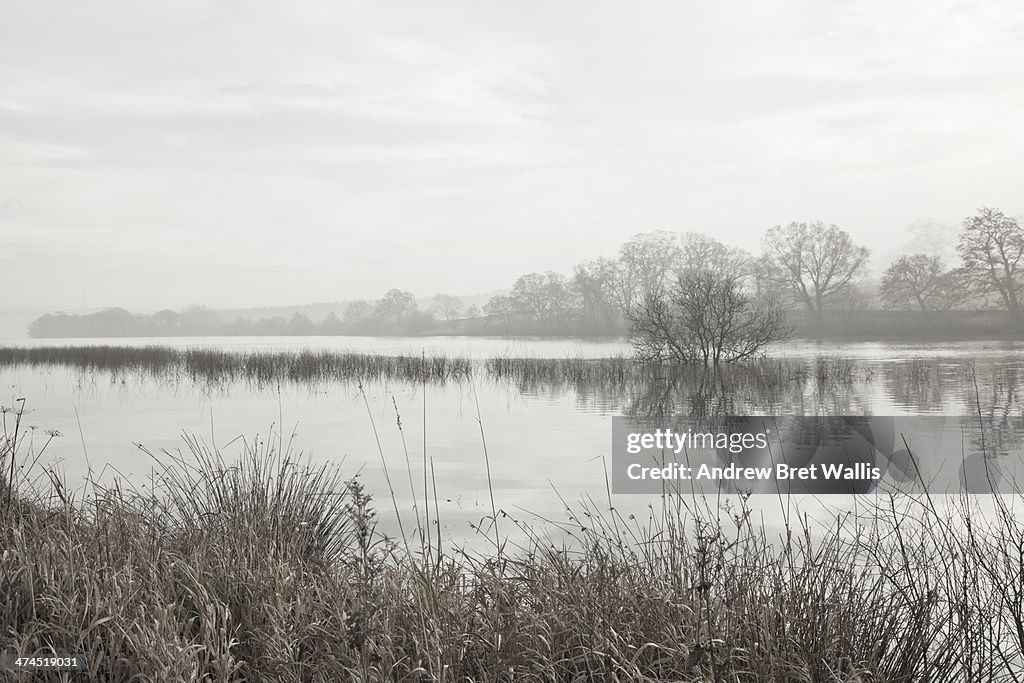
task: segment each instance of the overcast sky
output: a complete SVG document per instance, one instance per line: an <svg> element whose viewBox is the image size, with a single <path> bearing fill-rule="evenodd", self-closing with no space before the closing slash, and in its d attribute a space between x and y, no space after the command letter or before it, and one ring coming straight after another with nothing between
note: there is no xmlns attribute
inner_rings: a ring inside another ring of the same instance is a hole
<svg viewBox="0 0 1024 683"><path fill-rule="evenodd" d="M907 225L924 217L953 224L984 204L1024 214L1024 2L821 2L419 2L0 2L0 260L9 308L50 310L119 305L142 310L188 305L247 306L377 297L392 286L428 296L436 292L473 293L505 288L524 271L569 270L576 261L607 254L637 231L694 229L755 250L765 228L775 223L819 219L837 224L880 253L902 239Z"/></svg>

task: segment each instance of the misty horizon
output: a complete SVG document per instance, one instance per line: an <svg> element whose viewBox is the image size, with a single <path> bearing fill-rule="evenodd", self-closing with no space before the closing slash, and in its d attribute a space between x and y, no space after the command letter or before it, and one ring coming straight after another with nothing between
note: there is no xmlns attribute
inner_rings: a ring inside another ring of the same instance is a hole
<svg viewBox="0 0 1024 683"><path fill-rule="evenodd" d="M539 3L487 8L475 4L303 6L283 12L270 5L167 4L148 10L111 3L75 9L41 2L7 7L0 31L6 57L0 65L0 216L3 270L18 292L2 306L6 310L179 309L196 303L222 310L376 298L394 287L417 295L490 293L507 289L524 272L569 272L578 261L609 255L637 232L700 232L757 253L765 228L794 221L833 222L870 250L876 276L895 252L914 239L907 226L927 220L955 229L982 205L1021 215L1023 140L1012 132L1024 113L1024 9L1010 2L972 6L949 2L825 7L811 3L690 8L668 3L635 8L600 3L576 14L547 12Z"/></svg>

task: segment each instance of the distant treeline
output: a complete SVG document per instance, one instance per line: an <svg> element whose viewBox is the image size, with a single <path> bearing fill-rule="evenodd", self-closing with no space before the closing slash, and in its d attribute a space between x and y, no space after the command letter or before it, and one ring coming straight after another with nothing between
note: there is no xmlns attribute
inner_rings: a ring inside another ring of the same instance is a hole
<svg viewBox="0 0 1024 683"><path fill-rule="evenodd" d="M373 317L358 321L344 320L333 312L317 322L300 312L287 317L275 316L252 320L239 317L231 320L210 309L193 308L180 312L167 310L152 314L135 314L119 307L88 314L46 314L34 320L29 327L29 335L34 338L177 337L182 336L386 336L391 335L414 336L438 335L513 336L621 336L627 331L622 324L598 329L565 321L561 324L540 324L530 321L512 321L499 316L479 314L471 318L440 320L430 311L419 311L405 319L389 322Z"/></svg>
<svg viewBox="0 0 1024 683"><path fill-rule="evenodd" d="M275 316L253 320L241 317L229 318L214 310L202 307L191 307L183 311L164 310L151 314L136 314L119 307L88 314L48 314L35 319L28 328L30 336L38 338L216 336L364 336L453 334L480 335L617 336L627 332L624 323L613 311L599 319L588 318L568 307L559 310L559 315L536 318L509 311L483 313L477 306L463 306L459 298L448 295L435 296L430 310L420 309L413 293L392 289L377 301L354 301L339 312L331 312L319 321L297 311L289 317ZM499 301L511 297L495 297Z"/></svg>
<svg viewBox="0 0 1024 683"><path fill-rule="evenodd" d="M89 314L50 314L39 317L29 325L29 336L41 338L106 337L230 336L393 335L423 335L438 324L432 313L418 310L412 295L395 293L383 299L374 306L367 305L367 311L358 319L343 320L335 313L330 313L322 320L314 321L302 313L295 313L288 318L277 316L253 320L240 317L229 319L210 308L192 307L183 311L163 310L153 314L134 314L122 308L115 308Z"/></svg>
<svg viewBox="0 0 1024 683"><path fill-rule="evenodd" d="M166 310L150 315L134 314L119 308L86 315L44 315L29 326L33 337L189 336L224 335L422 335L434 334L584 336L619 336L636 332L638 320L650 322L652 313L660 311L659 326L678 329L675 318L697 304L686 295L704 272L720 290L723 286L750 311L785 310L797 336L883 338L923 336L972 337L1018 335L1024 320L1024 232L1016 220L987 207L964 221L957 244L959 265L947 265L937 254L903 254L889 266L878 283L866 280L869 251L836 226L815 221L776 226L765 231L759 254L729 246L700 233L641 232L622 245L616 255L578 263L569 276L551 271L521 275L506 294L494 296L480 309L448 294L436 294L428 311L419 308L414 294L393 288L377 301L355 301L317 321L297 312L289 318L231 319L207 308L194 307L181 312ZM714 296L702 312L722 318Z"/></svg>
<svg viewBox="0 0 1024 683"><path fill-rule="evenodd" d="M316 323L303 314L250 321L241 318L224 322L216 312L202 309L191 309L180 313L165 311L151 315L133 314L123 309L110 309L87 315L44 315L31 324L30 335L37 338L221 336L355 336L401 334L412 336L437 335L494 336L561 336L590 337L623 336L628 332L624 325L599 330L568 325L558 328L507 320L493 315L443 321L428 314L420 316L419 323L395 330L371 324L359 325L347 324L333 314ZM1021 328L1006 312L997 310L901 311L867 309L824 312L820 318L801 311L791 311L789 315L795 337L810 339L888 340L907 339L951 340L962 339L1016 339L1022 337Z"/></svg>

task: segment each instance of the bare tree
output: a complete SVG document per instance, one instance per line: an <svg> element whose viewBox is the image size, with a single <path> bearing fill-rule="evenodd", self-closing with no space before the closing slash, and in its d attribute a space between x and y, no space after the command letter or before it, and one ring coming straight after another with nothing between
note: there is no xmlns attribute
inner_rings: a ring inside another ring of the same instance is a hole
<svg viewBox="0 0 1024 683"><path fill-rule="evenodd" d="M508 295L494 295L484 306L483 311L486 315L499 318L504 325L509 326L515 311L512 300Z"/></svg>
<svg viewBox="0 0 1024 683"><path fill-rule="evenodd" d="M418 312L415 296L410 292L392 288L381 299L376 302L374 310L375 317L388 328L398 328L411 322Z"/></svg>
<svg viewBox="0 0 1024 683"><path fill-rule="evenodd" d="M351 326L364 326L374 319L374 306L365 300L358 300L348 304L343 313L343 319L345 324Z"/></svg>
<svg viewBox="0 0 1024 683"><path fill-rule="evenodd" d="M526 319L538 322L551 322L568 319L574 306L573 295L564 276L551 270L545 273L531 273L520 277L514 285L510 297L512 305L516 312Z"/></svg>
<svg viewBox="0 0 1024 683"><path fill-rule="evenodd" d="M821 222L803 223L793 222L786 226L776 226L768 230L764 238L764 245L774 276L792 292L797 300L816 316L820 316L826 304L849 288L863 273L867 265L869 254L866 248L854 244L848 233L833 225L827 225Z"/></svg>
<svg viewBox="0 0 1024 683"><path fill-rule="evenodd" d="M755 258L742 249L730 247L715 239L701 233L689 232L682 234L680 242L680 251L676 268L677 273L709 270L731 278L744 279L753 277L755 269Z"/></svg>
<svg viewBox="0 0 1024 683"><path fill-rule="evenodd" d="M756 302L747 292L740 279L707 270L692 270L679 275L673 287L661 292L651 292L628 312L635 353L640 360L651 361L701 362L715 364L744 360L760 354L771 343L787 338L793 330L786 324L784 311L777 301Z"/></svg>
<svg viewBox="0 0 1024 683"><path fill-rule="evenodd" d="M672 302L666 292L649 292L625 312L629 325L630 337L636 358L645 362L659 362L673 360L684 362L694 362L701 356L695 336L687 326L682 314Z"/></svg>
<svg viewBox="0 0 1024 683"><path fill-rule="evenodd" d="M959 280L956 272L947 270L940 257L923 254L916 254L902 257L888 267L882 278L881 287L881 297L888 308L903 309L915 307L923 311L932 310L946 310L954 306L962 300L963 288L958 286Z"/></svg>
<svg viewBox="0 0 1024 683"><path fill-rule="evenodd" d="M980 208L978 214L965 219L957 247L964 264L964 272L973 284L983 293L997 293L1006 309L1018 320L1022 318L1022 290L1024 286L1024 274L1021 269L1024 258L1024 232L1015 219L1005 216L1001 211L990 208Z"/></svg>
<svg viewBox="0 0 1024 683"><path fill-rule="evenodd" d="M615 300L622 310L626 310L645 301L650 295L661 292L671 284L674 273L678 271L681 253L678 235L661 231L637 234L620 247L615 276L611 290Z"/></svg>
<svg viewBox="0 0 1024 683"><path fill-rule="evenodd" d="M600 258L576 265L570 285L579 304L581 321L590 327L604 329L614 325L619 318L619 310L615 301L614 290L616 271L616 263L610 259Z"/></svg>
<svg viewBox="0 0 1024 683"><path fill-rule="evenodd" d="M446 294L436 294L432 300L432 309L439 318L446 321L453 320L459 317L463 309L463 302L461 298Z"/></svg>

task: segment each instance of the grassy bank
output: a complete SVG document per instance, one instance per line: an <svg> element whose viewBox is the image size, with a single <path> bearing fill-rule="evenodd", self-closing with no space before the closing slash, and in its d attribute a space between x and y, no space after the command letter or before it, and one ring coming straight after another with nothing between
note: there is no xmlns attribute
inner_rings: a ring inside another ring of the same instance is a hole
<svg viewBox="0 0 1024 683"><path fill-rule="evenodd" d="M780 681L1020 681L1024 635L1024 529L1009 502L982 518L965 497L948 512L928 501L882 501L870 514L811 531L794 519L780 538L769 538L744 507L721 509L699 499L656 500L644 518L620 515L606 505L580 506L554 537L523 527L515 548L500 540L515 522L499 510L479 526L482 537L494 540L490 553L460 551L438 536L430 500L420 500L406 541L389 541L376 532L374 502L355 478L289 457L275 437L244 446L237 461L190 439L183 458L162 457L162 474L149 489L135 490L123 484L72 493L54 473L31 468L42 444L26 445L14 415L9 415L0 460L0 624L4 640L22 653L81 653L88 664L79 681L247 680L286 681L382 680L411 681L591 680Z"/></svg>

